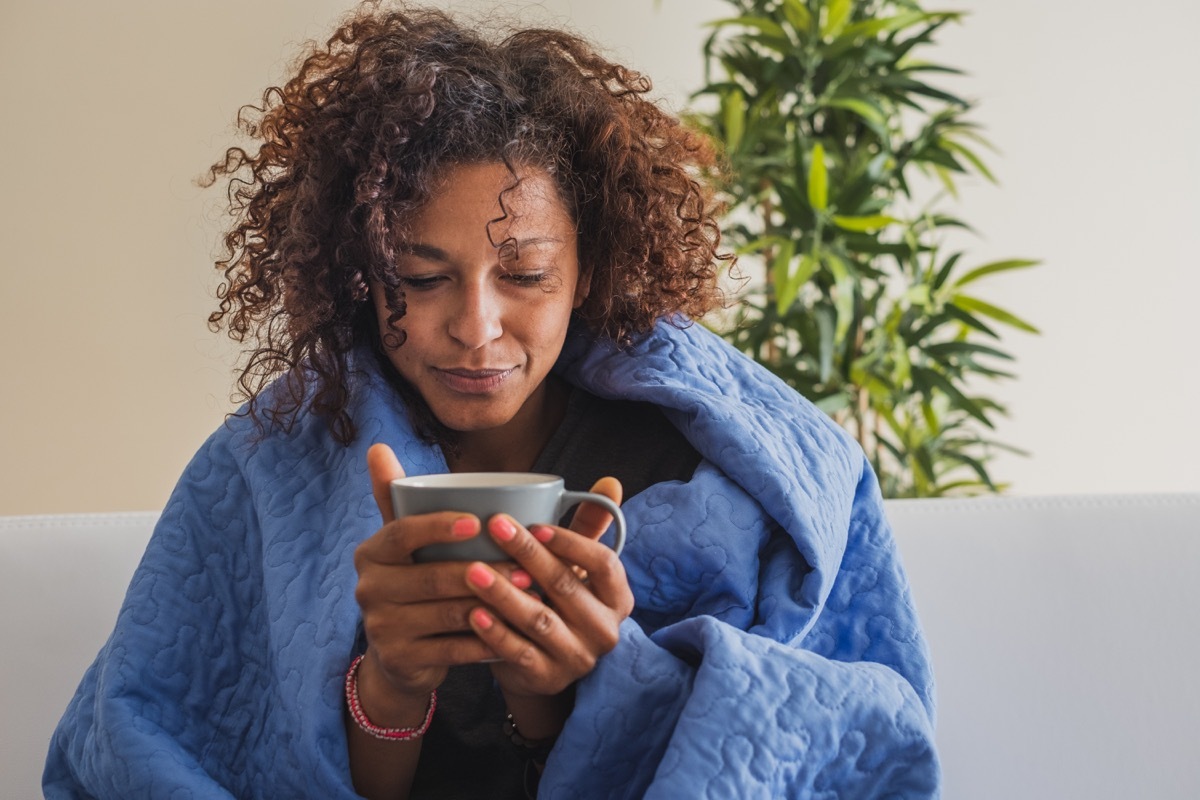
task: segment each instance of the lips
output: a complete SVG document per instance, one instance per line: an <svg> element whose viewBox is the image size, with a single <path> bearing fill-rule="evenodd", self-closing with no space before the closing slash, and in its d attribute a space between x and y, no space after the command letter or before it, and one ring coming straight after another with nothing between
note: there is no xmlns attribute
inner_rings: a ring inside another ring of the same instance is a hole
<svg viewBox="0 0 1200 800"><path fill-rule="evenodd" d="M494 369L433 368L433 373L442 384L453 391L465 394L486 394L497 390L515 371L515 367Z"/></svg>

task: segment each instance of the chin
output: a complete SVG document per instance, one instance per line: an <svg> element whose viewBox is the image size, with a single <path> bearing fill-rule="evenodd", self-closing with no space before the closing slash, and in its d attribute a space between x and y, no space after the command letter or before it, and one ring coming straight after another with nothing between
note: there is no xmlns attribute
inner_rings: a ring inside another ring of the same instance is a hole
<svg viewBox="0 0 1200 800"><path fill-rule="evenodd" d="M475 414L460 405L448 414L439 413L439 409L432 409L439 422L447 428L460 433L471 433L489 430L501 427L513 419L515 412L509 414L507 410L497 409L481 409Z"/></svg>

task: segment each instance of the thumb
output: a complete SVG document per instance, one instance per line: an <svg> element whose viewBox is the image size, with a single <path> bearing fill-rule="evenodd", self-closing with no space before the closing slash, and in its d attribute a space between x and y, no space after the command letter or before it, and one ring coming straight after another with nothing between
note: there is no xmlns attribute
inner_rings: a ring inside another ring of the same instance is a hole
<svg viewBox="0 0 1200 800"><path fill-rule="evenodd" d="M599 539L612 523L613 516L601 506L585 501L579 505L571 521L570 529L591 539ZM623 487L615 477L602 477L594 483L590 491L608 497L619 506L623 496Z"/></svg>
<svg viewBox="0 0 1200 800"><path fill-rule="evenodd" d="M373 496L385 524L393 521L395 517L391 497L390 482L395 479L405 477L404 470L391 448L387 444L376 443L367 450L367 466L372 486Z"/></svg>

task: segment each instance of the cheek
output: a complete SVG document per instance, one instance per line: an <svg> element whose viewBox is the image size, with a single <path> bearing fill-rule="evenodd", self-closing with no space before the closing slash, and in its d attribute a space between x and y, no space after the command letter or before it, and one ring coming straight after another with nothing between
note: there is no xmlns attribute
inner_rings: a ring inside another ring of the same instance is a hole
<svg viewBox="0 0 1200 800"><path fill-rule="evenodd" d="M420 340L412 326L412 315L408 313L391 326L387 322L390 312L381 300L375 304L378 335L383 346L383 351L387 358L398 371L408 377L407 365L411 363L416 349L415 342Z"/></svg>
<svg viewBox="0 0 1200 800"><path fill-rule="evenodd" d="M569 324L571 313L574 307L572 298L568 296L564 298L557 297L550 299L536 310L525 308L522 313L515 315L516 324L525 332L524 338L528 341L537 341L541 349L560 349L564 341Z"/></svg>

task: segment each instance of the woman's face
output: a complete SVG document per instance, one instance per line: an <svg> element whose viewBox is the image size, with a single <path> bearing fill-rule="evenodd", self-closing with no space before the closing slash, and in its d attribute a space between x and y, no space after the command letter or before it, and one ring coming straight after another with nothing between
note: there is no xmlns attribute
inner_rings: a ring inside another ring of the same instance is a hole
<svg viewBox="0 0 1200 800"><path fill-rule="evenodd" d="M536 422L545 390L545 379L563 347L571 311L581 304L587 291L580 275L575 225L548 175L537 169L518 170L520 185L506 192L514 180L505 165L492 163L450 167L439 190L413 221L395 266L408 307L397 325L407 336L402 346L387 352L399 373L417 389L441 424L460 432L490 431L517 421ZM388 311L381 291L373 291L382 336L387 334ZM517 245L518 257L501 264L498 244L511 238Z"/></svg>

